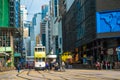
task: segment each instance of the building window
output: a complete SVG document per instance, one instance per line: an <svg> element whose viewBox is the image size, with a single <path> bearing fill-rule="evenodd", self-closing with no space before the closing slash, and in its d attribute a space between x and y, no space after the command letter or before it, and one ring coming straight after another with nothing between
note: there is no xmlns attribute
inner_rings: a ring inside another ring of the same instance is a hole
<svg viewBox="0 0 120 80"><path fill-rule="evenodd" d="M2 32L2 35L0 37L0 46L5 47L9 47L10 45L10 32Z"/></svg>
<svg viewBox="0 0 120 80"><path fill-rule="evenodd" d="M55 17L57 17L57 0L54 0L55 11L54 14L55 12Z"/></svg>

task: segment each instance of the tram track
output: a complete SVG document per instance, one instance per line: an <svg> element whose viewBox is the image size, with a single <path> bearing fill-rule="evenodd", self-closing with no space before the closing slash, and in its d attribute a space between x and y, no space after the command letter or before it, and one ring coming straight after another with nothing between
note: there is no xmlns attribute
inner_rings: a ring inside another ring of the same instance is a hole
<svg viewBox="0 0 120 80"><path fill-rule="evenodd" d="M53 73L50 71L38 71L30 70L26 71L28 70L23 70L23 71L17 74L16 76L23 79L28 80L34 80L34 78L40 80L38 79L45 80L52 80L54 79L51 79L55 77L60 79L61 80L68 80L68 79L58 74L54 73ZM34 73L34 74L33 75L33 73ZM46 78L46 76L47 76L47 77ZM48 78L48 76L49 76L49 77ZM55 78L55 80L56 80L56 79Z"/></svg>
<svg viewBox="0 0 120 80"><path fill-rule="evenodd" d="M68 73L64 75L63 76L64 72L60 72L56 71L57 72L51 71L36 71L32 69L30 70L24 70L16 75L18 77L25 80L69 80L70 78L70 80L72 79L68 76L76 76L77 77L77 75L71 75L71 73ZM91 77L86 75L81 75L82 77L81 78L85 79L86 80L85 78L89 79L88 78L91 80L91 78L95 78L92 76ZM77 78L72 78L73 80L76 79L78 80L80 77L79 77ZM66 76L65 77L65 75L66 75Z"/></svg>
<svg viewBox="0 0 120 80"><path fill-rule="evenodd" d="M62 79L63 80L68 80L68 79L64 77L59 74L53 73L50 71L46 72L50 75L54 77L58 77ZM56 70L56 72L57 72L57 71Z"/></svg>
<svg viewBox="0 0 120 80"><path fill-rule="evenodd" d="M47 80L52 80L50 79L45 77L45 75L40 71L33 71L41 75L41 78L40 76L36 76L29 73L31 72L28 73L28 77L29 76L42 79Z"/></svg>
<svg viewBox="0 0 120 80"><path fill-rule="evenodd" d="M51 79L45 77L45 75L41 72L40 71L34 71L34 74L37 74L38 72L39 76L36 75L33 75L31 72L34 70L28 70L27 73L26 70L23 70L22 72L19 73L16 76L22 79L25 79L25 80L35 80L33 78L42 79L42 80L51 80ZM29 76L30 78L28 78ZM23 75L25 75L23 76ZM41 75L41 77L40 76ZM32 78L32 79L31 79Z"/></svg>
<svg viewBox="0 0 120 80"><path fill-rule="evenodd" d="M22 79L30 80L32 80L26 77L20 75L22 74L26 71L24 69L23 71L17 74L16 76Z"/></svg>

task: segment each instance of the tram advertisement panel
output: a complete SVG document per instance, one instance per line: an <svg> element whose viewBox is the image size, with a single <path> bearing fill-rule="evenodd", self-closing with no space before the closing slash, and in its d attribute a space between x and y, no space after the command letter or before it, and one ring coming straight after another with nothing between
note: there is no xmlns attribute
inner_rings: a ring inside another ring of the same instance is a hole
<svg viewBox="0 0 120 80"><path fill-rule="evenodd" d="M46 56L45 52L35 52L35 58L41 58L46 57Z"/></svg>

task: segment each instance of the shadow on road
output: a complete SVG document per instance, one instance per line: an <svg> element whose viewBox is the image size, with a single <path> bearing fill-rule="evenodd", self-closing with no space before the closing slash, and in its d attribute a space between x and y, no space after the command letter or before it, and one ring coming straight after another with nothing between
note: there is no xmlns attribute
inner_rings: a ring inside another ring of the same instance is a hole
<svg viewBox="0 0 120 80"><path fill-rule="evenodd" d="M23 79L30 80L32 79L30 79L19 75L25 72L25 70L23 70L23 71L17 74L16 76Z"/></svg>
<svg viewBox="0 0 120 80"><path fill-rule="evenodd" d="M32 77L36 78L48 80L52 80L47 78L46 79L45 75L38 71L35 72L37 72L43 76L44 77L33 76L35 75L30 74L30 71L32 70L28 70L28 73L27 71L26 75L31 77L34 78ZM23 71L17 74L16 76L27 80L33 80L31 79L30 79L26 77L21 76L20 74L22 74L26 71L24 69Z"/></svg>

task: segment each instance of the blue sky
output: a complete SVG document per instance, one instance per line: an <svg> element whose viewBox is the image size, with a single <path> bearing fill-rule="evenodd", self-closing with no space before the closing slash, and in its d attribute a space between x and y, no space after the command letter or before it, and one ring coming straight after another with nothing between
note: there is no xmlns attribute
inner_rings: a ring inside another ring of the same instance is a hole
<svg viewBox="0 0 120 80"><path fill-rule="evenodd" d="M34 14L37 13L41 12L41 6L45 4L49 4L49 0L21 0L21 4L26 5L28 12L28 19L26 20L31 21L32 19Z"/></svg>

